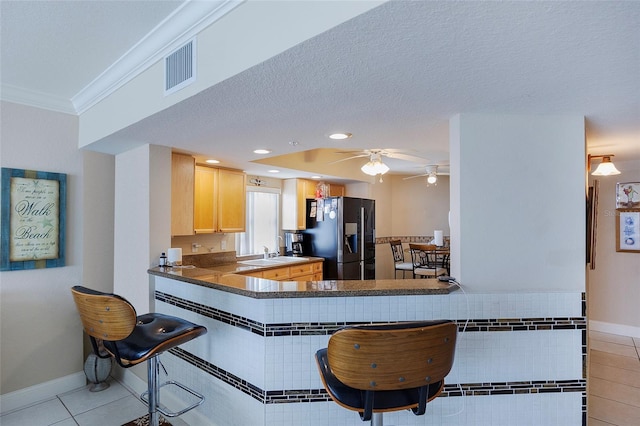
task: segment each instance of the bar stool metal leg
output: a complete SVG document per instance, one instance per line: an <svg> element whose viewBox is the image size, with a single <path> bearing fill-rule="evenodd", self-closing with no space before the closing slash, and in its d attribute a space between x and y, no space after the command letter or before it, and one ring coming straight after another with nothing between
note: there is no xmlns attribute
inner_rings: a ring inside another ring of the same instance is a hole
<svg viewBox="0 0 640 426"><path fill-rule="evenodd" d="M159 368L159 355L156 355L147 360L148 380L148 402L149 422L149 426L159 426L159 419L158 406L160 387L158 382Z"/></svg>
<svg viewBox="0 0 640 426"><path fill-rule="evenodd" d="M149 426L158 426L161 413L166 418L170 418L179 416L189 411L202 404L206 398L203 395L188 387L171 379L160 384L159 377L160 366L167 373L160 359L160 352L147 360L148 370L148 389L140 395L141 400L147 404L149 408L149 417L150 421ZM178 411L171 411L160 402L160 390L166 386L175 386L189 394L197 400L194 403Z"/></svg>
<svg viewBox="0 0 640 426"><path fill-rule="evenodd" d="M372 413L371 422L371 426L383 426L383 413Z"/></svg>

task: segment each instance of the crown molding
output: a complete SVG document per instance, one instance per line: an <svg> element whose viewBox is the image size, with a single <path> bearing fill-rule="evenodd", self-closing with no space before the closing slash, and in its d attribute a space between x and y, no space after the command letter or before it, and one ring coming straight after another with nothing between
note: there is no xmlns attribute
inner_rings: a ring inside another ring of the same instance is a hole
<svg viewBox="0 0 640 426"><path fill-rule="evenodd" d="M188 0L159 24L115 62L71 99L74 108L78 115L86 111L142 73L171 51L195 36L204 29L247 0L192 1Z"/></svg>
<svg viewBox="0 0 640 426"><path fill-rule="evenodd" d="M0 99L10 102L63 113L77 115L77 112L70 100L62 97L55 96L41 92L27 89L6 84L2 84L0 91Z"/></svg>

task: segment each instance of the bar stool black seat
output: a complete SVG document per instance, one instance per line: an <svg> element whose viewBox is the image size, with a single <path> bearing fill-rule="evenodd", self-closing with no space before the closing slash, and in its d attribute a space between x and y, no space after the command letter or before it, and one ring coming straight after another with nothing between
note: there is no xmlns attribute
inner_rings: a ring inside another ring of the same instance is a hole
<svg viewBox="0 0 640 426"><path fill-rule="evenodd" d="M206 328L177 317L156 313L148 313L137 317L135 309L126 299L114 294L100 292L81 286L74 286L71 291L85 331L89 336L95 354L101 358L113 356L120 366L126 368L147 361L148 389L140 396L149 406L149 426L157 426L159 422L159 412L168 417L176 417L200 405L204 400L204 396L175 381L169 381L158 385L159 355L163 352L180 345L206 333ZM171 412L160 406L160 388L167 385L175 385L195 396L197 401L193 404L177 412ZM98 348L100 342L108 354Z"/></svg>
<svg viewBox="0 0 640 426"><path fill-rule="evenodd" d="M316 360L324 386L332 399L344 408L359 412L363 421L371 421L371 425L382 426L383 422L382 412L411 409L415 415L425 414L427 403L439 395L444 386L444 378L452 369L458 327L453 321L441 320L351 326L341 329L331 336L327 347L316 352Z"/></svg>

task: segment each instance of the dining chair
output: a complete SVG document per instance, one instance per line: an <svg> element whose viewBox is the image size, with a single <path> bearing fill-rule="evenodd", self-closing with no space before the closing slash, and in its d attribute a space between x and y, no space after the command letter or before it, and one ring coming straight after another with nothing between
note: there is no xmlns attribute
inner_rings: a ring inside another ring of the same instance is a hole
<svg viewBox="0 0 640 426"><path fill-rule="evenodd" d="M437 246L428 244L409 244L412 260L413 278L420 277L435 277L448 274L444 258L438 253Z"/></svg>
<svg viewBox="0 0 640 426"><path fill-rule="evenodd" d="M403 278L405 278L405 272L409 271L413 271L413 266L412 262L407 262L405 261L403 248L401 240L395 239L390 241L391 251L392 251L394 262L394 278L397 278L397 272L402 270Z"/></svg>

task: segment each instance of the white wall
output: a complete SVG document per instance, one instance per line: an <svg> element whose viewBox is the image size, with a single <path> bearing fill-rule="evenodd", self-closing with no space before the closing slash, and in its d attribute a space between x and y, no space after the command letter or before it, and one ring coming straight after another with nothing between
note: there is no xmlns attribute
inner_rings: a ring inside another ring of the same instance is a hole
<svg viewBox="0 0 640 426"><path fill-rule="evenodd" d="M150 292L150 279L147 273L148 268L156 265L161 252L170 246L170 204L171 152L170 148L148 145L144 146L116 155L114 242L115 246L114 265L114 292L128 299L134 306L139 315L150 312L152 305L152 296Z"/></svg>
<svg viewBox="0 0 640 426"><path fill-rule="evenodd" d="M392 227L390 236L409 236L413 235L424 236L433 236L436 229L443 231L445 236L450 235L448 222L449 202L449 176L438 176L437 184L427 185L426 178L417 178L403 181L403 176L393 176L391 180L393 187L391 198L386 201L392 205Z"/></svg>
<svg viewBox="0 0 640 426"><path fill-rule="evenodd" d="M451 185L452 215L452 274L473 290L505 291L514 289L529 290L580 290L585 288L585 147L584 118L579 116L542 116L462 114L451 120L450 139L452 176Z"/></svg>
<svg viewBox="0 0 640 426"><path fill-rule="evenodd" d="M10 103L1 102L0 160L2 167L67 173L67 205L66 266L57 268L0 272L0 391L2 395L81 372L84 360L82 344L82 328L70 292L70 286L85 283L103 289L111 286L112 252L111 224L113 220L112 184L113 180L112 160L110 156L81 152L77 147L78 118L74 116ZM95 206L88 217L85 211L86 205ZM99 270L92 270L93 266L99 264Z"/></svg>
<svg viewBox="0 0 640 426"><path fill-rule="evenodd" d="M619 176L597 177L599 184L599 193L595 269L588 271L588 316L591 329L612 333L640 337L640 312L638 308L640 300L640 253L615 252L615 236L616 182L640 182L640 152L638 152L638 159L634 161L620 162L613 159L617 168L622 172ZM589 184L593 184L594 177L590 175Z"/></svg>

